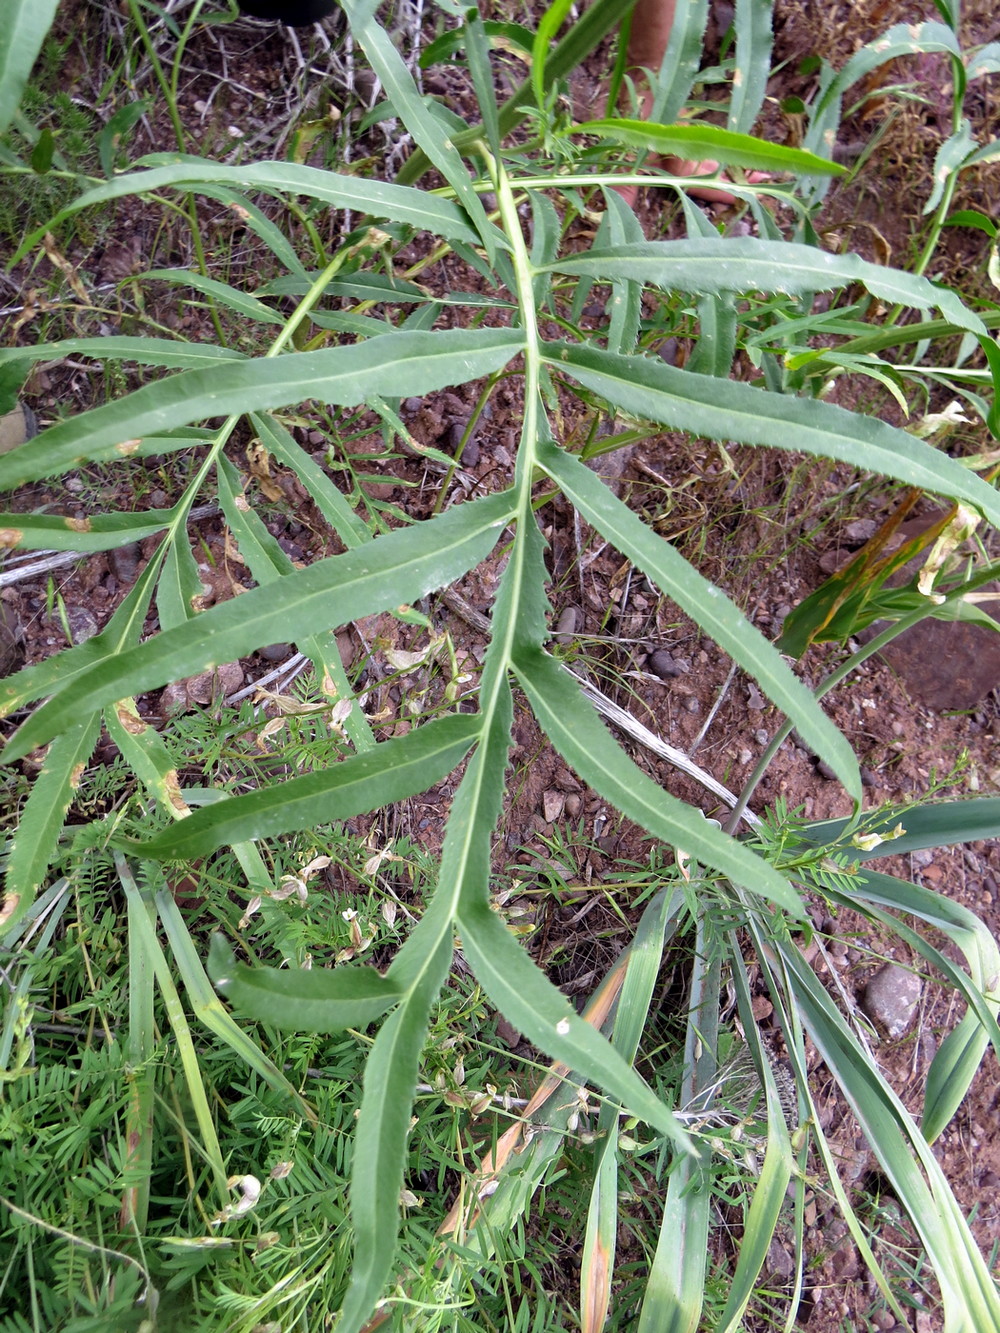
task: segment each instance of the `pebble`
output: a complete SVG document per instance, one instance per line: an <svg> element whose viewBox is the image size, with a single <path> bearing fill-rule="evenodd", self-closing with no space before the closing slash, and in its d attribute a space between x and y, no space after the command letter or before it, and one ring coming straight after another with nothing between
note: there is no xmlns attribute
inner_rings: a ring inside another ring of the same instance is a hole
<svg viewBox="0 0 1000 1333"><path fill-rule="evenodd" d="M138 562L141 557L141 549L138 542L130 542L109 552L108 561L111 571L120 584L131 585L136 579L138 568Z"/></svg>
<svg viewBox="0 0 1000 1333"><path fill-rule="evenodd" d="M684 673L686 667L667 650L660 648L651 653L648 660L648 666L650 671L662 679L668 679Z"/></svg>
<svg viewBox="0 0 1000 1333"><path fill-rule="evenodd" d="M564 608L557 620L553 637L557 643L564 645L572 643L583 621L583 613L579 607L571 605Z"/></svg>
<svg viewBox="0 0 1000 1333"><path fill-rule="evenodd" d="M207 671L166 686L160 695L160 713L165 716L180 711L184 711L197 705L208 705L218 698L225 698L239 689L243 682L243 672L239 662L223 663L213 671Z"/></svg>
<svg viewBox="0 0 1000 1333"><path fill-rule="evenodd" d="M897 964L887 963L876 972L867 985L862 1002L862 1007L869 1016L884 1028L889 1037L897 1039L903 1036L912 1024L922 994L922 984L918 976Z"/></svg>
<svg viewBox="0 0 1000 1333"><path fill-rule="evenodd" d="M13 673L20 661L22 654L23 627L16 611L0 602L0 677Z"/></svg>
<svg viewBox="0 0 1000 1333"><path fill-rule="evenodd" d="M291 654L292 650L291 645L286 642L279 642L259 649L259 655L266 661L276 663L283 661Z"/></svg>
<svg viewBox="0 0 1000 1333"><path fill-rule="evenodd" d="M66 619L73 645L78 645L97 635L99 631L97 620L89 610L83 607L66 607Z"/></svg>
<svg viewBox="0 0 1000 1333"><path fill-rule="evenodd" d="M768 1249L766 1260L766 1267L770 1275L780 1281L790 1281L795 1271L795 1264L793 1258L779 1240L775 1237L771 1242Z"/></svg>

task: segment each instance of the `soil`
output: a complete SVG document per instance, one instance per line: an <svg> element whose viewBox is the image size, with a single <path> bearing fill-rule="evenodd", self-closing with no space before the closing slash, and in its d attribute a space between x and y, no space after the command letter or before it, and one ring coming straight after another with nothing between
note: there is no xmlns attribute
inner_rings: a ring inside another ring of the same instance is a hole
<svg viewBox="0 0 1000 1333"><path fill-rule="evenodd" d="M833 465L824 472L791 456L714 445L663 432L595 464L613 487L727 591L770 638L779 634L785 615L894 511L899 495ZM541 511L554 587L553 624L576 669L660 736L737 792L779 721L759 693L691 623L556 502ZM181 74L179 107L194 149L228 156L267 143L320 166L338 153L383 160L388 178L407 148L358 131L359 120L376 91L362 69L314 34L244 23L196 32ZM580 891L623 861L645 859L647 845L547 750L526 709L519 711L502 860L532 877L551 870L577 888L563 903L548 894L536 920L535 953L569 995L586 995L627 940L627 927L598 897L583 914ZM827 709L859 754L869 806L910 801L938 783L943 794L1000 792L1000 702L995 688L959 708L922 704L921 678L942 673L941 661L917 654L905 678L876 657L828 696ZM831 190L817 223L823 238L881 263L907 263L926 225L916 210L925 197L948 111L944 59L925 57L915 67L873 76L840 133L857 155L878 135L878 151L851 183ZM97 234L82 225L71 233L64 260L97 309L83 312L69 289L23 267L14 274L4 342L28 342L62 319L81 331L181 327L189 337L215 337L205 312L166 288L139 305L130 280L141 270L189 263L184 229L164 226L162 208L129 200ZM141 571L153 547L142 543L24 577L9 556L3 567L3 642L29 664L100 630ZM961 1014L952 997L898 941L874 938L858 919L817 915L815 967L860 1008L871 977L890 959L920 976L918 1014L902 1036L877 1039L877 1060L908 1106L919 1109L928 1061ZM936 17L933 6L878 0L820 6L784 0L776 8L775 67L763 127L778 141L795 142L795 118L778 104L815 86L807 58L820 51L839 68L858 47L895 22ZM812 1331L892 1327L833 1202L817 1188L805 1208L808 1289L795 1323ZM935 1149L983 1250L989 1254L1000 1226L1000 1101L996 1060L989 1052L965 1102ZM924 1333L939 1327L932 1290L904 1277L910 1237L898 1226L876 1166L812 1051L815 1103L849 1183L877 1221L885 1250L898 1244L901 1285L913 1299L911 1327ZM167 507L179 495L173 460L153 459L123 475L94 467L13 496L14 511ZM373 454L364 488L369 513L391 524L394 505L416 520L429 515L442 475L414 452L385 455L376 418L362 412L353 419L354 450ZM1000 936L1000 839L884 864L970 907ZM781 800L812 820L849 813L846 795L794 738L783 745L753 804L758 811ZM306 563L338 549L306 494L292 477L257 474L258 499L270 530L293 561ZM470 495L503 485L516 448L518 393L514 384L493 398L489 418L464 444L456 482ZM101 400L105 388L88 366L62 361L35 370L26 395L42 424ZM471 387L402 404L403 418L418 443L455 455L475 405ZM372 689L387 675L385 652L419 647L420 634L382 615L340 634L342 655ZM970 296L988 294L983 234L957 228L945 233L934 272ZM223 524L211 507L193 528L205 558L206 602L231 597L250 577L231 557ZM206 246L230 255L229 280L238 286L259 261L250 238L223 208L201 200ZM450 633L461 663L474 670L486 643L476 619L437 599L423 608ZM1000 217L1000 175L994 165L965 173L955 205ZM718 814L700 785L638 748L635 757L673 794ZM289 644L240 663L220 687L230 695L247 689L293 655ZM93 44L73 38L66 49L66 79L84 95L100 84ZM136 131L130 154L176 148L167 119L154 103ZM647 236L681 234L668 200L648 189L637 206ZM499 570L489 561L456 590L475 613L488 611ZM1000 37L991 3L964 5L965 45ZM969 103L975 133L998 123L997 81L982 79ZM419 837L432 850L440 840L446 789L414 811ZM847 383L836 392L899 425L899 409L889 396ZM454 72L438 70L427 86L464 113L472 95ZM595 59L574 79L573 100L592 107L607 68ZM779 1234L768 1268L778 1293L789 1274L791 1235ZM302 415L298 435L326 461L324 423ZM97 6L70 1L59 14L65 36ZM816 647L804 658L803 675L814 685L832 655ZM559 821L581 825L580 845L552 851ZM385 693L393 730L404 729L398 684ZM169 708L160 694L139 701L140 712L165 719ZM971 453L987 447L983 433L968 429L955 448ZM330 131L306 145L300 123L325 118ZM103 33L121 37L121 17L111 5L102 10ZM913 80L910 101L879 91L899 79ZM153 92L150 69L140 63L134 81L139 92ZM682 339L665 353L682 362L687 350ZM567 430L583 429L567 403Z"/></svg>

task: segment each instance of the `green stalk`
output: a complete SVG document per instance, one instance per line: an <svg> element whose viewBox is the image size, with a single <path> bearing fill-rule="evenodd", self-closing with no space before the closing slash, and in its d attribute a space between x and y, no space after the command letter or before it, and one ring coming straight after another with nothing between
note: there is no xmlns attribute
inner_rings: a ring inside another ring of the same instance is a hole
<svg viewBox="0 0 1000 1333"><path fill-rule="evenodd" d="M126 1171L138 1177L137 1181L126 1186L120 1213L120 1230L132 1231L139 1239L146 1230L151 1181L154 1089L152 1059L155 1046L155 1029L153 1009L154 989L154 972L133 917L136 912L145 912L150 930L154 919L151 904L142 902L136 897L128 899L129 999L128 1063L126 1076L129 1086L129 1101L126 1116Z"/></svg>
<svg viewBox="0 0 1000 1333"><path fill-rule="evenodd" d="M116 867L129 904L130 912L130 925L134 925L137 937L137 947L142 949L155 976L163 998L169 1023L184 1072L188 1092L200 1132L202 1153L210 1169L215 1190L223 1208L230 1202L226 1168L214 1121L205 1091L196 1049L180 997L169 966L154 931L150 909L153 905L148 890L140 890L123 855L115 851Z"/></svg>
<svg viewBox="0 0 1000 1333"><path fill-rule="evenodd" d="M131 17L136 26L165 101L179 151L183 154L188 152L187 140L177 108L177 86L181 57L192 25L200 9L202 0L197 0L181 38L170 81L168 81L140 11L138 0L128 0ZM186 193L185 208L199 273L203 276L208 277L207 259L199 228L196 203L193 193ZM215 301L209 297L208 306L219 343L226 346L226 337Z"/></svg>

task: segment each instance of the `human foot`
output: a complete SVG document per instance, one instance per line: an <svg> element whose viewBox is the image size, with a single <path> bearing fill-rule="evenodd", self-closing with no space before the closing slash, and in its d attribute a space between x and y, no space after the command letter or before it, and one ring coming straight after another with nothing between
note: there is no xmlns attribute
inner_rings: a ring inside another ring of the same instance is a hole
<svg viewBox="0 0 1000 1333"><path fill-rule="evenodd" d="M720 171L720 163L710 160L700 161L686 160L671 156L655 156L650 159L650 165L658 167L676 177L696 178L714 176ZM692 184L685 187L687 194L705 202L732 205L740 201L740 197L725 187L724 177L719 184ZM635 184L623 184L614 188L629 206L634 209L638 198L639 186ZM746 176L746 184L758 184L769 179L765 173L749 172ZM655 185L657 181L651 180L651 184Z"/></svg>

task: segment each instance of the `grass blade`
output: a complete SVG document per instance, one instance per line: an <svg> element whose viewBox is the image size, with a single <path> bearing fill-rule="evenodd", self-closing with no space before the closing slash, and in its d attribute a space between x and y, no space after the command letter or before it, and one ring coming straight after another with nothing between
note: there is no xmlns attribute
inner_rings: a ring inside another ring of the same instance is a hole
<svg viewBox="0 0 1000 1333"><path fill-rule="evenodd" d="M278 836L366 813L424 791L446 777L461 762L478 737L481 722L477 715L457 714L442 717L327 768L204 807L177 824L142 842L120 839L118 845L135 854L157 860L195 860L223 845Z"/></svg>
<svg viewBox="0 0 1000 1333"><path fill-rule="evenodd" d="M458 919L464 953L477 979L498 1009L541 1050L571 1068L580 1078L599 1087L666 1136L683 1153L690 1151L686 1131L635 1071L631 1064L604 1038L578 1016L569 1002L527 955L488 903L477 903L461 908Z"/></svg>
<svg viewBox="0 0 1000 1333"><path fill-rule="evenodd" d="M317 1114L276 1065L236 1023L222 1005L205 972L187 926L172 893L164 886L156 891L154 899L157 913L165 931L179 973L196 1017L229 1047L272 1088L286 1097L297 1115L315 1125ZM126 864L121 854L115 852L116 865ZM162 884L162 874L156 866L154 875Z"/></svg>
<svg viewBox="0 0 1000 1333"><path fill-rule="evenodd" d="M14 925L29 907L56 852L59 837L76 788L93 751L100 729L100 713L94 712L82 722L67 728L50 746L42 768L21 811L18 826L7 860L4 913L16 908L4 926Z"/></svg>
<svg viewBox="0 0 1000 1333"><path fill-rule="evenodd" d="M699 1143L693 1155L677 1164L668 1176L663 1217L638 1324L639 1333L656 1333L665 1329L673 1333L696 1333L703 1309L712 1195L707 1178L710 1154ZM689 1008L686 1028L682 1100L686 1106L716 1083L721 974L720 950L712 949L704 912L698 920L692 963Z"/></svg>
<svg viewBox="0 0 1000 1333"><path fill-rule="evenodd" d="M428 1029L430 1010L445 979L452 954L451 933L442 935L433 952L427 956L416 984L382 1026L366 1062L363 1095L354 1146L351 1186L351 1214L355 1235L355 1250L350 1287L343 1302L337 1327L340 1333L359 1333L380 1295L391 1270L396 1247L400 1193L403 1183L411 1107L417 1079L419 1058Z"/></svg>
<svg viewBox="0 0 1000 1333"><path fill-rule="evenodd" d="M372 967L360 965L344 965L333 970L321 969L250 967L238 962L220 934L213 937L208 966L209 976L241 1015L287 1030L316 1033L366 1027L404 997L404 992Z"/></svg>
<svg viewBox="0 0 1000 1333"><path fill-rule="evenodd" d="M596 791L653 835L720 871L737 882L800 918L804 912L803 906L793 887L768 865L707 821L700 811L672 797L642 771L614 741L570 675L548 654L524 650L515 657L514 666L520 683L540 724L566 762Z"/></svg>
<svg viewBox="0 0 1000 1333"><path fill-rule="evenodd" d="M965 908L924 887L868 870L854 878L850 895L832 895L846 907L865 902L868 911L910 945L950 982L969 1005L968 1011L940 1045L928 1073L921 1127L927 1142L934 1142L960 1106L982 1061L986 1047L991 1043L1000 1058L1000 950L987 926ZM969 975L904 921L913 915L946 935L963 952L969 968Z"/></svg>
<svg viewBox="0 0 1000 1333"><path fill-rule="evenodd" d="M770 143L747 134L700 123L665 125L639 120L615 119L589 121L573 126L572 134L597 136L634 147L647 149L663 155L696 160L712 159L722 164L767 171L839 176L845 174L845 168L804 150Z"/></svg>
<svg viewBox="0 0 1000 1333"><path fill-rule="evenodd" d="M314 398L329 404L358 405L372 394L406 397L490 374L504 366L523 347L523 339L507 329L387 333L357 344L230 363L184 372L149 384L117 400L54 426L0 460L0 489L8 490L88 460L114 460L134 454L140 437L205 418L290 405Z"/></svg>
<svg viewBox="0 0 1000 1333"><path fill-rule="evenodd" d="M22 241L12 264L36 246L44 235L80 210L131 195L149 194L169 188L196 191L200 182L230 185L241 191L255 189L272 195L299 194L343 210L403 223L455 240L477 244L480 239L461 208L446 199L404 186L339 174L327 170L285 162L247 162L233 168L199 158L171 154L166 162L151 157L144 159L148 169L124 173L82 195Z"/></svg>
<svg viewBox="0 0 1000 1333"><path fill-rule="evenodd" d="M181 1060L189 1095L201 1136L201 1148L212 1174L214 1188L222 1206L228 1202L227 1174L189 1025L172 974L153 927L151 914L147 911L152 895L146 890L140 891L125 858L116 853L116 866L129 906L129 924L155 975L164 1001L170 1026Z"/></svg>
<svg viewBox="0 0 1000 1333"><path fill-rule="evenodd" d="M59 0L5 0L3 19L3 39L0 43L0 135L6 131L17 110L32 67L55 16Z"/></svg>
<svg viewBox="0 0 1000 1333"><path fill-rule="evenodd" d="M1000 526L1000 497L993 488L952 459L903 430L823 402L785 397L738 382L712 380L709 399L704 378L651 360L619 357L596 348L553 343L546 346L546 361L629 414L712 439L727 439L835 458L862 469L892 477L928 491L967 501Z"/></svg>
<svg viewBox="0 0 1000 1333"><path fill-rule="evenodd" d="M126 1077L129 1084L129 1100L126 1115L126 1178L133 1178L133 1183L127 1183L120 1216L122 1231L143 1235L147 1224L152 1165L152 1141L155 1088L153 1065L156 1037L153 1008L155 976L148 953L143 944L143 935L132 920L136 912L146 913L146 929L153 930L153 910L151 904L134 895L127 900L129 967L129 1015Z"/></svg>
<svg viewBox="0 0 1000 1333"><path fill-rule="evenodd" d="M618 1107L605 1102L598 1121L592 1189L581 1263L580 1317L582 1333L602 1333L607 1319L615 1260L618 1219ZM646 1024L668 934L672 936L685 909L683 894L675 888L672 892L662 888L645 910L628 953L628 962L614 1021L612 1044L626 1060L633 1062Z"/></svg>
<svg viewBox="0 0 1000 1333"><path fill-rule="evenodd" d="M704 294L737 291L785 292L794 296L860 284L882 300L920 309L936 306L945 318L975 333L986 331L982 321L954 293L922 277L866 261L855 254L838 255L803 244L743 238L694 239L639 243L563 257L549 268L562 273L581 274L605 280L628 278L668 290L681 290ZM687 156L700 156L703 150L692 147ZM705 147L704 153L718 157L717 149Z"/></svg>
<svg viewBox="0 0 1000 1333"><path fill-rule="evenodd" d="M773 0L736 0L734 18L736 44L734 65L740 76L732 79L727 128L733 131L750 132L763 104L770 72L772 41Z"/></svg>
<svg viewBox="0 0 1000 1333"><path fill-rule="evenodd" d="M276 604L271 586L258 587L132 649L111 653L80 671L64 690L44 704L9 741L1 757L8 763L72 725L82 710L129 694L133 695L238 658L264 644L287 639L295 640L371 613L407 604L454 580L485 557L510 517L510 499L503 493L453 507L441 516L407 528L394 530L363 548L325 559L282 580L282 600ZM0 687L0 703L18 697L21 683L17 675Z"/></svg>
<svg viewBox="0 0 1000 1333"><path fill-rule="evenodd" d="M782 959L791 981L795 1002L823 1059L839 1083L900 1202L910 1216L941 1285L947 1329L1000 1328L1000 1300L993 1278L930 1148L897 1097L865 1055L833 1003L794 947L781 946Z"/></svg>
<svg viewBox="0 0 1000 1333"><path fill-rule="evenodd" d="M847 741L823 713L809 689L796 677L776 650L715 585L704 578L671 546L639 519L579 460L545 441L539 445L539 463L588 522L642 570L662 591L695 618L698 624L755 680L827 760L854 799L860 802L861 788L858 764Z"/></svg>

